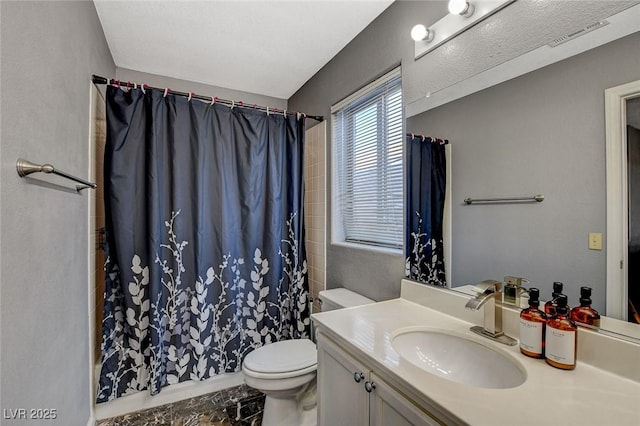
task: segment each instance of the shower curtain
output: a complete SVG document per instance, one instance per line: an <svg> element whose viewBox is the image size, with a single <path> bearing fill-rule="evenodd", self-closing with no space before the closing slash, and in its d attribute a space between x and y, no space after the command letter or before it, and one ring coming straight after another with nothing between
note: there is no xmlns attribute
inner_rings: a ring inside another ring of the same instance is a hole
<svg viewBox="0 0 640 426"><path fill-rule="evenodd" d="M303 219L303 162L304 118L211 104L150 90L125 90L107 86L107 140L104 165L106 227L108 245L102 347L102 362L97 401L102 402L145 389L156 395L164 386L188 380L202 380L221 373L239 371L244 355L269 342L309 336L309 306Z"/></svg>
<svg viewBox="0 0 640 426"><path fill-rule="evenodd" d="M407 161L405 247L406 263L405 274L408 278L421 282L446 287L446 282L443 243L443 221L446 181L446 162L444 140L409 134L406 141L406 163Z"/></svg>

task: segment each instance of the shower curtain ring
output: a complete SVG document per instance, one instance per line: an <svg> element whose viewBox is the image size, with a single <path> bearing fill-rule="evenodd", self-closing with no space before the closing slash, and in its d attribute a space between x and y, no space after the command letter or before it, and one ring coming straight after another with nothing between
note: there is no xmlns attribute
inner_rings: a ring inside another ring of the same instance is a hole
<svg viewBox="0 0 640 426"><path fill-rule="evenodd" d="M165 88L163 97L165 97L166 99L167 94L168 94L170 90L167 86L167 88Z"/></svg>

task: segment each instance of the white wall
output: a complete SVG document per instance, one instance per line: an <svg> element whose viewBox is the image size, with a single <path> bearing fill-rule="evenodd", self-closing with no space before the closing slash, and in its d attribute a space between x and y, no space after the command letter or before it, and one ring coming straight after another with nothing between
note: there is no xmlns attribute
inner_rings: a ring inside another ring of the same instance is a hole
<svg viewBox="0 0 640 426"><path fill-rule="evenodd" d="M89 420L92 395L89 388L88 253L88 193L63 190L74 187L73 183L55 177L40 175L22 179L16 174L15 163L19 156L38 163L50 163L63 170L81 177L88 176L90 78L92 74L113 75L115 68L92 2L40 2L2 1L0 5L1 41L1 147L0 194L2 202L0 209L0 257L1 409L57 409L57 421L3 419L2 424L41 424L84 425ZM58 187L44 182L55 182Z"/></svg>

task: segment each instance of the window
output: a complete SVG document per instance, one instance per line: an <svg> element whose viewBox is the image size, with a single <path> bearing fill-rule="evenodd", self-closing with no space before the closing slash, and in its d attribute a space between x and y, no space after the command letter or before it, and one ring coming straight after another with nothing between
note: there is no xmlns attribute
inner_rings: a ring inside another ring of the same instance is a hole
<svg viewBox="0 0 640 426"><path fill-rule="evenodd" d="M338 241L399 249L403 244L403 171L402 150L404 137L403 132L403 115L400 71L399 67L332 107L333 137L334 154L333 163L333 212L332 219L334 241Z"/></svg>

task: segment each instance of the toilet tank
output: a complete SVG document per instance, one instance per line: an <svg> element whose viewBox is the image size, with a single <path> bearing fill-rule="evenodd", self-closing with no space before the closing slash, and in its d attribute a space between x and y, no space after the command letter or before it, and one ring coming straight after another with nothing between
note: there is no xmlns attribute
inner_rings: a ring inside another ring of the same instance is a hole
<svg viewBox="0 0 640 426"><path fill-rule="evenodd" d="M325 290L319 292L321 312L329 311L342 308L353 307L368 304L375 303L375 301L359 294L344 288L337 288L333 289Z"/></svg>

